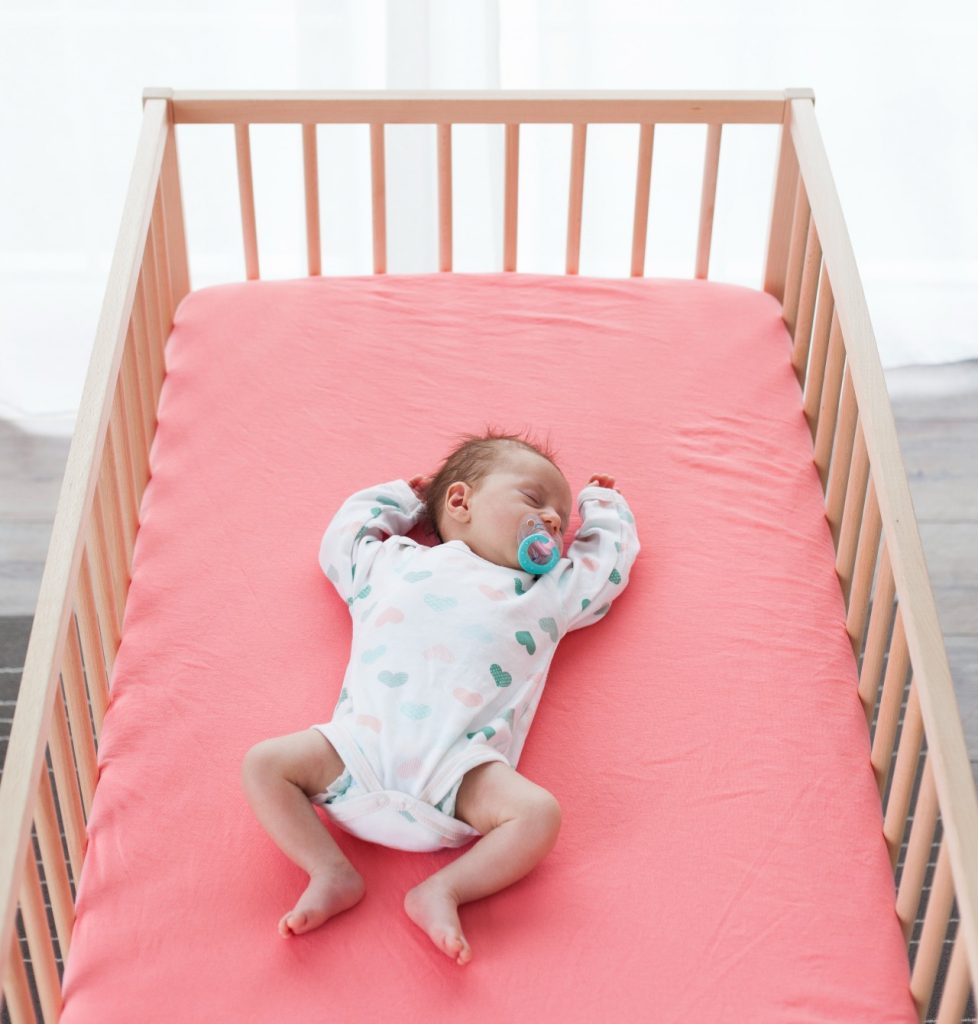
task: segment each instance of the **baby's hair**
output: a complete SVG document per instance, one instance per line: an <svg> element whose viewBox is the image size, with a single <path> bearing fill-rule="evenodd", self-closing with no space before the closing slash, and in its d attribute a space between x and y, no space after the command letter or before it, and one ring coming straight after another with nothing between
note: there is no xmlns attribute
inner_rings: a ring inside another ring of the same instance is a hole
<svg viewBox="0 0 978 1024"><path fill-rule="evenodd" d="M488 427L483 435L466 434L461 436L460 442L449 454L427 488L425 499L425 519L427 531L435 534L441 542L439 517L448 488L453 482L462 481L474 486L490 471L500 456L511 446L517 446L540 455L557 467L556 456L549 443L530 437L526 431L520 434L506 433L492 427Z"/></svg>

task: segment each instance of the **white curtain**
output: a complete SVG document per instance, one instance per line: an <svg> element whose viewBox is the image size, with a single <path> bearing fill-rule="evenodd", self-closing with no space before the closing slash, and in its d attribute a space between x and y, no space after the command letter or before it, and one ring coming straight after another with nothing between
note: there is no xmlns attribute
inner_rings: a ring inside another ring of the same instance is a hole
<svg viewBox="0 0 978 1024"><path fill-rule="evenodd" d="M964 0L917 2L758 0L734 7L720 0L319 0L224 0L154 5L111 0L4 0L0 6L0 120L5 156L0 167L0 415L31 429L69 432L77 408L132 165L145 85L190 89L757 89L810 86L861 272L885 366L978 357L978 209L970 181L978 154L978 117L970 98L978 94L978 20ZM778 129L763 125L724 128L710 277L761 287ZM244 278L232 128L181 126L178 133L194 287ZM372 271L368 130L356 125L319 128L323 273L362 274ZM632 126L608 125L589 128L580 273L627 276L638 134ZM692 277L705 133L700 126L661 126L656 129L646 275ZM437 270L437 180L433 126L387 128L388 272L411 273ZM454 268L460 271L499 270L502 262L503 127L458 125L453 132ZM306 273L300 129L290 126L256 126L251 131L262 277L294 277ZM569 126L524 127L520 140L519 271L563 272L570 145Z"/></svg>

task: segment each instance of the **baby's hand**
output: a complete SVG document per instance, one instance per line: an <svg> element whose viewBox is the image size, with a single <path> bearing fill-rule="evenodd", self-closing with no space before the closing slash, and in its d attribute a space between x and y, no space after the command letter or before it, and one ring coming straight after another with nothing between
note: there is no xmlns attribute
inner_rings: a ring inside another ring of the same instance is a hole
<svg viewBox="0 0 978 1024"><path fill-rule="evenodd" d="M620 491L619 489L615 487L615 481L613 477L605 474L593 474L589 480L587 485L595 485L607 488L611 488Z"/></svg>
<svg viewBox="0 0 978 1024"><path fill-rule="evenodd" d="M407 482L419 499L424 500L429 486L434 477L430 475L428 476L416 475Z"/></svg>

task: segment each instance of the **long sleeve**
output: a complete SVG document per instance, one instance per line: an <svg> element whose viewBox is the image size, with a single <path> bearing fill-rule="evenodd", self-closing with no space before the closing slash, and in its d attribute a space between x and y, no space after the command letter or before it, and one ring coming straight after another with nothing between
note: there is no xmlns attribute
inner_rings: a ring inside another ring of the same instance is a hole
<svg viewBox="0 0 978 1024"><path fill-rule="evenodd" d="M349 606L369 593L371 568L385 545L387 538L400 537L409 532L420 520L424 505L405 480L396 480L359 491L347 499L340 507L327 527L320 545L319 562L325 574Z"/></svg>
<svg viewBox="0 0 978 1024"><path fill-rule="evenodd" d="M624 497L614 489L588 485L580 493L577 499L583 522L565 556L554 571L561 574L556 581L565 618L564 629L568 631L589 625L604 617L615 599L627 585L631 568L640 550L634 517Z"/></svg>

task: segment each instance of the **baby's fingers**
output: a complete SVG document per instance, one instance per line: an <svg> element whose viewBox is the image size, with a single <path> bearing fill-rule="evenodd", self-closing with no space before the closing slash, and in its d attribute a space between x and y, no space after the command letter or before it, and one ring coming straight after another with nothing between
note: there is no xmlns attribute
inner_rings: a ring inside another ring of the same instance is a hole
<svg viewBox="0 0 978 1024"><path fill-rule="evenodd" d="M423 499L433 478L431 476L415 475L407 481L409 485L419 497Z"/></svg>
<svg viewBox="0 0 978 1024"><path fill-rule="evenodd" d="M593 474L589 481L589 485L595 485L608 488L615 488L615 482L614 478L606 474Z"/></svg>

